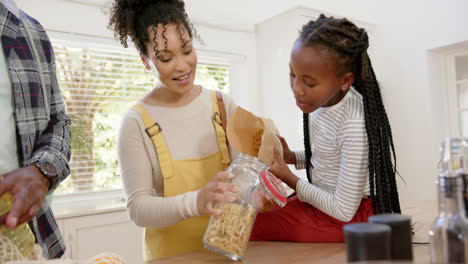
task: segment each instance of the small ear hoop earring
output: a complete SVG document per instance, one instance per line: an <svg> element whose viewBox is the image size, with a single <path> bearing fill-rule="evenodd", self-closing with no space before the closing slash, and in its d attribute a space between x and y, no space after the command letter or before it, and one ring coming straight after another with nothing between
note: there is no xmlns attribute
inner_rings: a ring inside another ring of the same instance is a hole
<svg viewBox="0 0 468 264"><path fill-rule="evenodd" d="M151 72L151 68L150 70L149 67L145 65L144 71L146 72L144 73L150 73Z"/></svg>

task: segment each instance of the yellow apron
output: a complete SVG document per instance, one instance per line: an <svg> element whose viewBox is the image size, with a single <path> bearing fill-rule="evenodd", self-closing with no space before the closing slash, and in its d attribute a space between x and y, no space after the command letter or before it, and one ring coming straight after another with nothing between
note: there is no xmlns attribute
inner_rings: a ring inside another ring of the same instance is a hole
<svg viewBox="0 0 468 264"><path fill-rule="evenodd" d="M213 122L217 136L217 140L220 151L216 153L200 158L180 160L173 160L170 151L167 146L158 123L154 121L150 115L141 104L137 104L132 108L138 112L144 123L148 135L152 140L157 152L160 165L164 180L164 197L176 196L191 191L199 190L207 183L211 180L216 173L224 170L228 166L230 161L225 132L222 128L218 104L215 91L213 91L213 105L214 111ZM168 227L159 229L154 229L146 228L144 233L145 241L145 260L150 260L184 253L197 250L203 247L202 241L203 235L209 220L209 215L187 219Z"/></svg>

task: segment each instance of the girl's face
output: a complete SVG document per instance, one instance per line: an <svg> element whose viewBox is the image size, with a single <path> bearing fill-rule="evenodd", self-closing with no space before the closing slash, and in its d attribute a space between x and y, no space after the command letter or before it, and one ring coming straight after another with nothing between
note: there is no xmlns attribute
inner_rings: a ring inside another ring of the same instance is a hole
<svg viewBox="0 0 468 264"><path fill-rule="evenodd" d="M156 28L156 39L157 45L154 43L155 33L152 26L148 28L150 42L149 40L146 46L147 55L141 55L142 60L148 70L153 70L158 77L162 84L172 91L178 94L184 94L191 90L193 86L197 64L197 56L193 47L192 42L185 27L180 28L175 24L167 24L164 28L160 23ZM155 50L160 52L155 53Z"/></svg>
<svg viewBox="0 0 468 264"><path fill-rule="evenodd" d="M347 73L342 76L337 75L335 62L330 56L325 55L317 45L308 46L304 46L300 41L296 41L291 53L290 64L290 85L296 100L297 106L305 113L310 113L321 107L326 107L331 106L339 102L344 96L351 85L354 79L353 73Z"/></svg>

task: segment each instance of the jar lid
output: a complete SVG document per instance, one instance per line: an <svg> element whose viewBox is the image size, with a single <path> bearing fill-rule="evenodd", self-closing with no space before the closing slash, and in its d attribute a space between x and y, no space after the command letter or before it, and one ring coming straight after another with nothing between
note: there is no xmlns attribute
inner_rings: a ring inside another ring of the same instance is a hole
<svg viewBox="0 0 468 264"><path fill-rule="evenodd" d="M282 184L282 182L271 174L270 172L266 171L262 171L260 177L260 178L262 184L277 204L282 207L286 204L287 200L287 194L286 190Z"/></svg>

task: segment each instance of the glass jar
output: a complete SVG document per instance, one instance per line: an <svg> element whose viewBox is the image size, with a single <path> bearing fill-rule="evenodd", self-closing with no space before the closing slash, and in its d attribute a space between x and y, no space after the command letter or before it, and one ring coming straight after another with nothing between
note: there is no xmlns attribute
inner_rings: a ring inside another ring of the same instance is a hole
<svg viewBox="0 0 468 264"><path fill-rule="evenodd" d="M285 206L287 202L287 194L286 190L279 179L275 177L267 171L262 171L260 175L260 183L256 185L251 195L250 199L254 205L258 206L257 207L265 204L265 199L273 202L277 205L281 207Z"/></svg>
<svg viewBox="0 0 468 264"><path fill-rule="evenodd" d="M280 181L266 172L267 166L261 161L254 157L240 153L232 163L227 170L234 176L230 182L240 189L237 193L238 197L235 201L228 203L216 203L216 209L223 211L221 215L211 217L203 239L203 243L206 248L234 260L238 260L243 257L247 248L250 236L258 210L262 202L263 197L269 200L275 201L280 206L284 206L286 202L286 192Z"/></svg>

